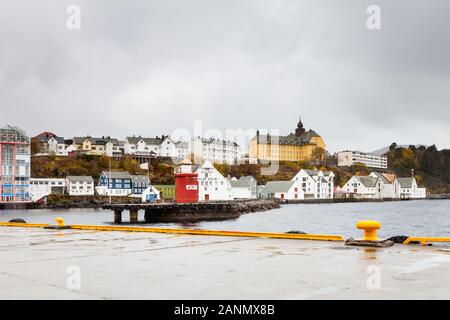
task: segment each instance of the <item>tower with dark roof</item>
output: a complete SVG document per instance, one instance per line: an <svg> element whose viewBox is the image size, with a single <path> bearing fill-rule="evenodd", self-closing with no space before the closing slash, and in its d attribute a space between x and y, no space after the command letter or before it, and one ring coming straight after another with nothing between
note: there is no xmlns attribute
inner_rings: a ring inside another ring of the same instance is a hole
<svg viewBox="0 0 450 320"><path fill-rule="evenodd" d="M298 137L300 137L305 131L303 124L301 120L301 116L299 119L298 125L297 123L297 128L295 130L295 135Z"/></svg>

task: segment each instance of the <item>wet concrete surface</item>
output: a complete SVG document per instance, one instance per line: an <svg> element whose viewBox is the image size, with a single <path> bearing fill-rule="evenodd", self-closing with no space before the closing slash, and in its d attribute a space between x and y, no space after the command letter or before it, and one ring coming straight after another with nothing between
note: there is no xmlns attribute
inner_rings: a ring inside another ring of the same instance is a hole
<svg viewBox="0 0 450 320"><path fill-rule="evenodd" d="M2 227L0 231L0 299L450 299L450 252L448 247L435 246L429 247L396 245L389 248L371 248L345 247L343 243L315 241L201 236L187 236L145 233L101 232L73 230L52 230Z"/></svg>

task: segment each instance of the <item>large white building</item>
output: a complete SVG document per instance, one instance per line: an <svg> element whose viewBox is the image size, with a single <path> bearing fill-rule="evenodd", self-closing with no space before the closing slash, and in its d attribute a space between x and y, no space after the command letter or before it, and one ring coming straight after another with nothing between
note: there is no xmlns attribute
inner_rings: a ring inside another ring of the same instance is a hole
<svg viewBox="0 0 450 320"><path fill-rule="evenodd" d="M194 156L194 163L202 163L208 161L212 163L223 164L237 164L241 157L241 152L240 148L238 144L234 142L221 140L212 138L208 139L197 137L192 140L192 152Z"/></svg>
<svg viewBox="0 0 450 320"><path fill-rule="evenodd" d="M139 136L127 137L125 140L124 150L125 154L140 156L157 157L168 157L180 159L185 159L188 155L189 147L187 142L177 142L173 140L170 136L163 136L162 137L146 138Z"/></svg>
<svg viewBox="0 0 450 320"><path fill-rule="evenodd" d="M349 194L354 198L361 199L382 199L382 192L383 184L380 178L371 176L353 176L341 189L342 192Z"/></svg>
<svg viewBox="0 0 450 320"><path fill-rule="evenodd" d="M218 201L231 200L233 199L232 188L230 181L226 178L215 168L211 162L207 161L202 165L197 167L195 171L198 175L199 201Z"/></svg>
<svg viewBox="0 0 450 320"><path fill-rule="evenodd" d="M334 181L334 173L330 171L312 170L301 169L290 181L272 181L267 183L264 190L272 197L280 199L291 200L325 199L333 199Z"/></svg>
<svg viewBox="0 0 450 320"><path fill-rule="evenodd" d="M313 170L301 169L294 177L292 180L298 181L300 184L300 199L329 199L333 198L334 182L334 173L330 171Z"/></svg>
<svg viewBox="0 0 450 320"><path fill-rule="evenodd" d="M379 155L357 151L350 151L342 151L337 153L337 158L338 166L342 167L343 166L351 166L357 163L361 163L365 165L370 168L387 169L387 157L383 155Z"/></svg>

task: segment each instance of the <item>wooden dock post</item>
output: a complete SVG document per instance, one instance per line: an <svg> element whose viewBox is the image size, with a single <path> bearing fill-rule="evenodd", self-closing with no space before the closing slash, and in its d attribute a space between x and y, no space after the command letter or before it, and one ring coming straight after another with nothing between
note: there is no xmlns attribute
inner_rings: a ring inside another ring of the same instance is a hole
<svg viewBox="0 0 450 320"><path fill-rule="evenodd" d="M122 221L122 211L124 210L120 209L115 209L114 212L114 222L117 223L121 223Z"/></svg>
<svg viewBox="0 0 450 320"><path fill-rule="evenodd" d="M133 223L137 223L138 221L138 210L136 209L132 209L128 210L130 211L130 222Z"/></svg>

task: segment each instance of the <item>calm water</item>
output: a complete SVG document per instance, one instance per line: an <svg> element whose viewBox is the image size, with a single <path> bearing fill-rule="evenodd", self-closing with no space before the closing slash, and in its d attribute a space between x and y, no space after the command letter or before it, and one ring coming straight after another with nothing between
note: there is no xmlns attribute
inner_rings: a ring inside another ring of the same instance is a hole
<svg viewBox="0 0 450 320"><path fill-rule="evenodd" d="M338 234L347 237L359 237L361 232L355 229L355 223L362 219L374 219L382 222L382 228L379 233L383 238L395 235L420 236L433 236L450 237L450 200L421 200L419 201L405 201L374 203L305 204L285 205L278 209L265 212L246 214L237 219L233 220L214 222L203 222L192 224L160 223L150 224L155 227L188 228L252 231L285 232L292 230L298 230L310 233L319 233ZM60 216L64 218L67 224L112 224L113 214L109 211L89 209L71 209L69 210L20 210L0 211L0 221L7 221L13 218L21 218L29 222L52 223L55 217ZM128 214L124 212L124 221L128 220ZM143 211L138 218L143 221Z"/></svg>

